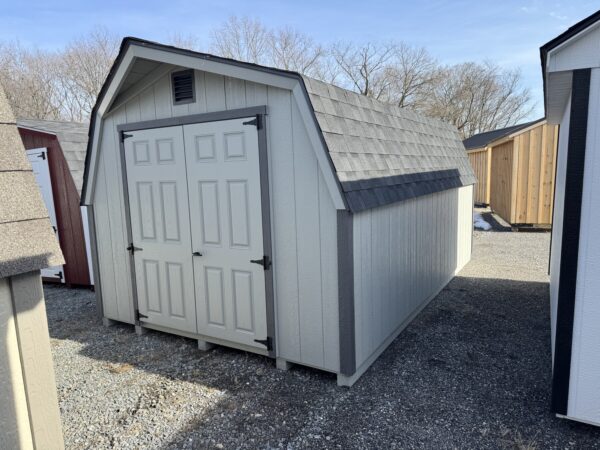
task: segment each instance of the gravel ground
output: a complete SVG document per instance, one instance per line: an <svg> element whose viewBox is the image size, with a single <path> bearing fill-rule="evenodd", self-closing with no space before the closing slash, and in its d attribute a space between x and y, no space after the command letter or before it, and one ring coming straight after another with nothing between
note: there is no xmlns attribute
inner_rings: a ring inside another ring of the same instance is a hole
<svg viewBox="0 0 600 450"><path fill-rule="evenodd" d="M600 448L600 429L555 418L549 411L551 366L547 274L548 233L495 232L475 232L473 260L394 342L352 389L336 387L334 376L319 371L296 367L286 373L275 369L273 360L220 347L205 354L195 349L195 341L155 332L138 337L131 326L119 325L105 329L96 317L92 292L55 287L46 287L48 314L66 448L400 448Z"/></svg>

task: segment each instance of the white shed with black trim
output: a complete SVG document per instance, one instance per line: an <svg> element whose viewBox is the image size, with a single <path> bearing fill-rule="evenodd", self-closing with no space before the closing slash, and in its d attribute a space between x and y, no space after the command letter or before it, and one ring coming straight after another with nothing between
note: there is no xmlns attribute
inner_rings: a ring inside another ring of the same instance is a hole
<svg viewBox="0 0 600 450"><path fill-rule="evenodd" d="M340 384L351 386L408 323L470 259L474 175L457 131L450 125L296 74L126 37L93 111L82 203L89 206L95 252L98 305L106 322L118 321L198 339L201 349L216 343L275 357L280 368L296 363L336 373Z"/></svg>
<svg viewBox="0 0 600 450"><path fill-rule="evenodd" d="M600 222L600 126L600 10L570 28L541 48L546 114L548 123L560 125L557 159L553 225L550 260L550 284L553 372L552 408L556 415L600 426L600 278L600 234L597 227Z"/></svg>

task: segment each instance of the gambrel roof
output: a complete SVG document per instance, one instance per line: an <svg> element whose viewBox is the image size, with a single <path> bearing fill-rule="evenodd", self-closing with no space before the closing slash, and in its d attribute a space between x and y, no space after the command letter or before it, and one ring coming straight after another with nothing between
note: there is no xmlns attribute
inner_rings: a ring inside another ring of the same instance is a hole
<svg viewBox="0 0 600 450"><path fill-rule="evenodd" d="M17 119L17 127L32 130L56 136L57 139L74 181L77 191L81 195L83 181L88 138L88 124L75 122L27 119Z"/></svg>
<svg viewBox="0 0 600 450"><path fill-rule="evenodd" d="M170 53L177 55L172 64L204 70L220 65L235 66L233 77L252 76L255 82L267 84L278 78L285 80L286 86L296 94L307 104L310 116L306 126L316 127L325 156L346 209L356 212L447 189L474 184L476 180L457 130L452 125L319 81L288 71L238 61L133 38L124 38L118 57L101 92L93 113L90 134L90 148L93 144L94 122L101 106L106 109L119 93L118 86L131 86L134 82L125 79L128 71L120 67L130 49L129 64L134 64L137 49L137 60L150 67L155 55ZM91 152L87 151L86 174L90 165ZM112 88L114 97L105 101L105 97ZM132 74L139 80L143 75L133 70ZM87 200L84 183L83 203ZM263 80L257 80L257 74L262 74ZM193 65L190 58L200 62ZM248 75L251 70L255 75Z"/></svg>
<svg viewBox="0 0 600 450"><path fill-rule="evenodd" d="M64 263L63 257L49 219L48 214L21 141L13 114L0 85L0 254L0 278L21 274Z"/></svg>

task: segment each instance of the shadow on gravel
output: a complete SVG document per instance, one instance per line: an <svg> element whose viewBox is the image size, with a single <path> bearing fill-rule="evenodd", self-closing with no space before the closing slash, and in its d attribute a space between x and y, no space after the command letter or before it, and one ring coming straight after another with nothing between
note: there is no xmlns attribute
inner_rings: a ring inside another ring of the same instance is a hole
<svg viewBox="0 0 600 450"><path fill-rule="evenodd" d="M219 444L226 448L306 447L371 448L457 447L462 448L557 448L573 447L596 448L600 447L600 429L555 418L550 412L551 358L547 283L481 278L456 277L394 342L352 389L336 387L333 375L297 367L288 372L277 371L270 359L223 348L204 354L195 349L195 341L159 333L138 337L129 326L103 327L95 317L93 294L53 287L46 288L51 337L58 339L73 339L84 343L82 353L89 357L113 363L126 363L151 373L215 387L227 391L227 396L183 427L168 448L210 448Z"/></svg>
<svg viewBox="0 0 600 450"><path fill-rule="evenodd" d="M511 227L504 223L498 220L498 217L488 209L489 210L481 211L480 213L483 219L491 225L491 231L500 232L510 232L512 231Z"/></svg>

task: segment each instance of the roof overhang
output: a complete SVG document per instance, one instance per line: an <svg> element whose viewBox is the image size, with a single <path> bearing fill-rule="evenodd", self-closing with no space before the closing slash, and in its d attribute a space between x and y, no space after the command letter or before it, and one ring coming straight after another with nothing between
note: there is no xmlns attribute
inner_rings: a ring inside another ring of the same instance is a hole
<svg viewBox="0 0 600 450"><path fill-rule="evenodd" d="M98 161L98 149L100 141L102 119L117 107L124 103L137 93L128 78L136 62L143 60L157 62L171 67L183 67L218 74L243 80L290 90L296 99L313 147L322 151L316 151L317 160L323 171L324 177L336 209L348 209L336 174L312 107L310 105L310 99L302 78L298 73L238 61L130 37L123 38L119 53L99 94L91 115L81 202L82 206L91 204L93 193L93 183ZM157 69L147 74L148 78L161 75Z"/></svg>
<svg viewBox="0 0 600 450"><path fill-rule="evenodd" d="M541 47L540 52L544 90L544 101L546 117L551 124L559 123L571 94L572 70L600 67L600 10L593 14L574 25L566 31Z"/></svg>

